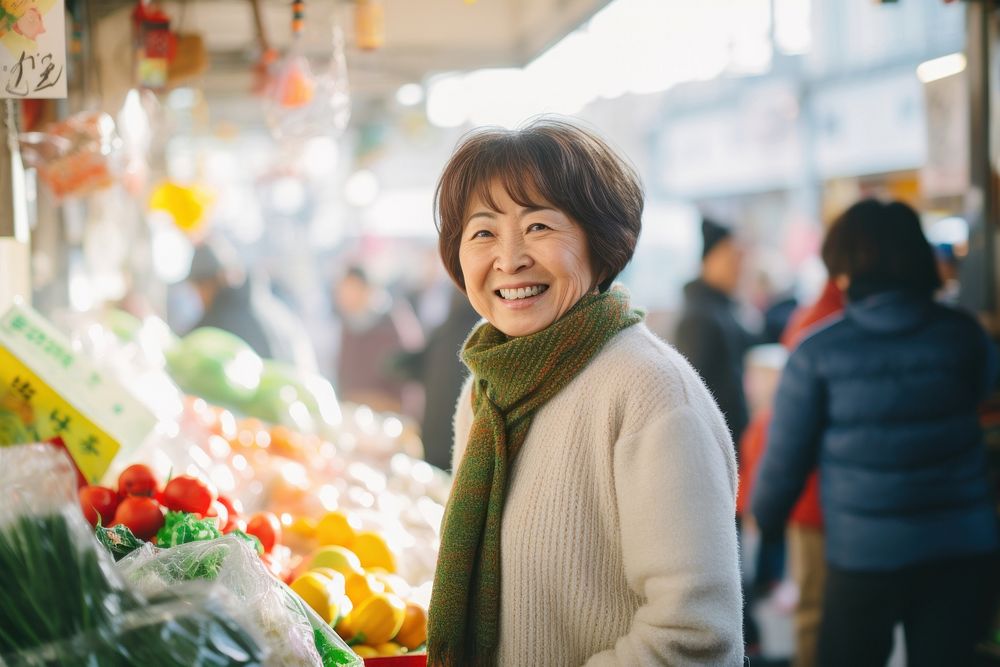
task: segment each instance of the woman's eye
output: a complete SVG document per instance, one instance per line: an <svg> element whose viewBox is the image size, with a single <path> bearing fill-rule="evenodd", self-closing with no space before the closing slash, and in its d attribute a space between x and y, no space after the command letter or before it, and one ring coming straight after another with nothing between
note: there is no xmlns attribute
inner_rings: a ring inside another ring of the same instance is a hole
<svg viewBox="0 0 1000 667"><path fill-rule="evenodd" d="M475 239L478 238L486 238L493 235L487 230L478 230L472 234L471 238Z"/></svg>
<svg viewBox="0 0 1000 667"><path fill-rule="evenodd" d="M528 231L541 231L549 229L549 227L542 223L533 223L528 226Z"/></svg>

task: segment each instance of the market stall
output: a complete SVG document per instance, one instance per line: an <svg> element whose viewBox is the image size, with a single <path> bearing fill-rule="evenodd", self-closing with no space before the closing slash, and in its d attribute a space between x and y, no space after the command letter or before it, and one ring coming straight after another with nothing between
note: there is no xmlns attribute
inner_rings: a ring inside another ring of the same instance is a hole
<svg viewBox="0 0 1000 667"><path fill-rule="evenodd" d="M360 665L367 660L421 665L438 532L449 477L419 460L420 442L409 423L360 405L342 405L324 377L260 356L234 334L205 327L178 338L153 311L162 300L163 277L150 248L165 237L195 240L203 233L211 195L198 186L157 177L150 134L154 123L151 91L164 91L205 70L200 38L174 28L162 7L138 2L130 13L129 89L117 119L92 107L71 114L51 100L95 91L80 85L89 63L79 52L92 40L89 3L4 2L0 15L0 60L3 64L3 212L0 216L0 478L0 552L5 574L0 603L0 665ZM304 3L292 7L293 37L286 50L263 53L261 101L276 138L287 141L344 129L349 103L341 44L334 40L331 69L313 73L303 51ZM155 307L139 317L101 303L122 298L96 286L110 276ZM65 292L52 301L31 282L31 221L37 233L34 262L49 261L48 283ZM34 293L46 313L58 311L58 325L30 306ZM71 22L76 42L66 47L62 21ZM365 28L375 40L378 23Z"/></svg>

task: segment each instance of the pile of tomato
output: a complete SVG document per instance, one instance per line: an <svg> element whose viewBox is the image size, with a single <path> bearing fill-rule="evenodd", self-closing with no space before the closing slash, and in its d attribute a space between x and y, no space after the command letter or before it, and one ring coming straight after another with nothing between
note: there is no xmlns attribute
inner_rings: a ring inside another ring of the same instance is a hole
<svg viewBox="0 0 1000 667"><path fill-rule="evenodd" d="M270 554L276 545L281 543L281 522L272 512L256 513L246 521L241 517L243 509L239 501L220 495L209 481L187 475L172 477L162 486L151 469L143 464L134 464L125 469L119 476L117 489L94 485L81 487L78 492L81 509L92 526L102 525L110 528L120 524L129 528L136 537L148 541L152 540L163 525L165 512L169 510L192 513L199 518L214 518L220 531L226 533L239 529L258 538L266 554Z"/></svg>

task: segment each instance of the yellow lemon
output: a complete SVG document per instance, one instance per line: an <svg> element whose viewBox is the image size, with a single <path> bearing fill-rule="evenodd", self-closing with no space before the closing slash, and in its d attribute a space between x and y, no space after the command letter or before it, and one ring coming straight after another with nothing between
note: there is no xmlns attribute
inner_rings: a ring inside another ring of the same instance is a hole
<svg viewBox="0 0 1000 667"><path fill-rule="evenodd" d="M336 601L332 597L329 588L331 581L319 573L309 572L295 579L291 585L292 590L296 593L327 623L331 622L337 617Z"/></svg>
<svg viewBox="0 0 1000 667"><path fill-rule="evenodd" d="M352 546L353 550L358 556L363 567L380 567L393 574L397 570L395 557L382 536L374 532L365 531L357 534Z"/></svg>
<svg viewBox="0 0 1000 667"><path fill-rule="evenodd" d="M312 568L309 572L314 572L326 577L329 581L328 589L332 598L338 600L346 595L346 579L345 575L338 571L327 567Z"/></svg>
<svg viewBox="0 0 1000 667"><path fill-rule="evenodd" d="M386 642L373 646L380 656L397 656L403 654L406 649L394 642Z"/></svg>
<svg viewBox="0 0 1000 667"><path fill-rule="evenodd" d="M363 658L370 658L379 657L379 653L374 647L366 645L359 645L353 647L353 651L359 656Z"/></svg>
<svg viewBox="0 0 1000 667"><path fill-rule="evenodd" d="M340 572L346 576L350 576L350 574L363 572L360 559L355 553L341 546L325 546L316 550L309 562L307 569L312 569L318 567L328 567Z"/></svg>
<svg viewBox="0 0 1000 667"><path fill-rule="evenodd" d="M375 594L384 592L384 585L375 578L374 575L366 574L353 573L347 576L346 585L346 594L355 606L359 605Z"/></svg>
<svg viewBox="0 0 1000 667"><path fill-rule="evenodd" d="M351 613L353 609L353 604L351 600L348 596L344 595L340 600L338 607L338 611L339 615L334 624L335 627L339 625L341 621Z"/></svg>
<svg viewBox="0 0 1000 667"><path fill-rule="evenodd" d="M360 522L354 515L338 511L333 511L326 514L320 519L316 527L316 537L321 545L338 545L350 548L361 526Z"/></svg>
<svg viewBox="0 0 1000 667"><path fill-rule="evenodd" d="M293 533L307 539L315 538L316 534L318 522L308 517L300 517L293 518L292 523L283 528L285 533Z"/></svg>
<svg viewBox="0 0 1000 667"><path fill-rule="evenodd" d="M387 592L393 593L405 599L410 596L412 588L403 578L398 575L384 572L381 568L371 568L366 571L371 574L384 585Z"/></svg>
<svg viewBox="0 0 1000 667"><path fill-rule="evenodd" d="M397 596L383 593L379 593L372 596L354 608L347 621L356 638L373 646L390 641L401 629L405 616L405 603Z"/></svg>
<svg viewBox="0 0 1000 667"><path fill-rule="evenodd" d="M402 625L395 638L396 642L411 650L425 643L427 639L427 625L428 619L427 610L413 602L408 602L406 606L404 620Z"/></svg>

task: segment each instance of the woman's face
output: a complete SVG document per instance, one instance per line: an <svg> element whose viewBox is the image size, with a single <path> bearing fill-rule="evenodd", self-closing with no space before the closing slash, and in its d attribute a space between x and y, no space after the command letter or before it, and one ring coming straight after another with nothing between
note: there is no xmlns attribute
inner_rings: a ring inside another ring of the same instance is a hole
<svg viewBox="0 0 1000 667"><path fill-rule="evenodd" d="M469 300L474 309L498 329L509 336L525 336L541 331L556 321L578 302L581 297L593 290L598 282L591 269L586 235L580 226L563 212L544 203L537 207L523 207L513 201L502 186L494 181L489 192L500 210L494 210L475 196L467 209L459 252L459 259Z"/></svg>

